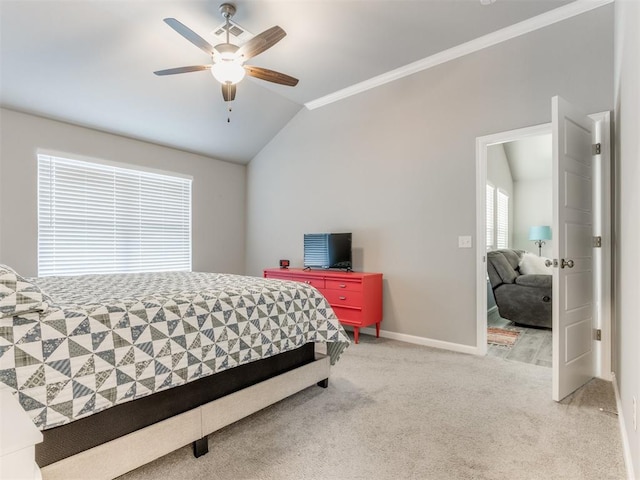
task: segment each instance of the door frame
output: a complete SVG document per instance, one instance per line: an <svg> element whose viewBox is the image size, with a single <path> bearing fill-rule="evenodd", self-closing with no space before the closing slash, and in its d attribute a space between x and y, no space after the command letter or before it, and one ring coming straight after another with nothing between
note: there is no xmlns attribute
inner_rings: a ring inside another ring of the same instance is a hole
<svg viewBox="0 0 640 480"><path fill-rule="evenodd" d="M602 237L602 248L595 249L594 256L598 261L594 262L594 284L595 306L594 319L595 327L601 330L601 341L596 343L595 353L596 365L595 371L597 377L609 381L613 380L612 367L611 334L612 330L611 269L612 244L611 239L611 134L610 111L588 115L596 123L594 143L600 143L602 153L594 158L599 167L595 169L594 202L595 212L594 231ZM476 286L477 326L476 355L487 355L487 285L486 262L486 240L485 187L487 179L487 148L492 145L518 140L523 138L551 133L551 123L547 123L493 134L476 138Z"/></svg>

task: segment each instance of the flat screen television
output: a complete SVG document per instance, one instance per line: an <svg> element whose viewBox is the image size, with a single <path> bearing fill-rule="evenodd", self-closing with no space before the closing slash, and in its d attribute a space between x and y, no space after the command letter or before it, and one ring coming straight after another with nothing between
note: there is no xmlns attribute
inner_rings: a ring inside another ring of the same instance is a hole
<svg viewBox="0 0 640 480"><path fill-rule="evenodd" d="M352 270L352 233L320 233L318 234L304 234L304 268L340 269Z"/></svg>

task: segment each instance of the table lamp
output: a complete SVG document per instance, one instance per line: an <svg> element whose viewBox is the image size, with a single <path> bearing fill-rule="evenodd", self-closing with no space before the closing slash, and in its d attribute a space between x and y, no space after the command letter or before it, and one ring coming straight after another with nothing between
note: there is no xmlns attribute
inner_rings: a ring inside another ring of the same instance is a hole
<svg viewBox="0 0 640 480"><path fill-rule="evenodd" d="M539 250L539 256L541 256L541 247L546 243L545 240L551 240L551 226L534 226L530 227L529 234L529 240L532 240L538 246Z"/></svg>

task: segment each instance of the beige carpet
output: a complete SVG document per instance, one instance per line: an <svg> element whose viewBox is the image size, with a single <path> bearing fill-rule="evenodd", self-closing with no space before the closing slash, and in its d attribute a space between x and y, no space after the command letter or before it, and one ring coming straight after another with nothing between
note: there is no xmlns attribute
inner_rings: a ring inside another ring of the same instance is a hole
<svg viewBox="0 0 640 480"><path fill-rule="evenodd" d="M350 346L334 369L328 390L313 387L209 436L210 452L197 460L188 446L122 477L127 480L150 479L455 479L624 479L625 475L617 417L613 414L599 411L599 406L609 411L615 410L613 391L609 383L596 379L561 404L551 401L551 369L492 357L476 357L362 335L360 344Z"/></svg>

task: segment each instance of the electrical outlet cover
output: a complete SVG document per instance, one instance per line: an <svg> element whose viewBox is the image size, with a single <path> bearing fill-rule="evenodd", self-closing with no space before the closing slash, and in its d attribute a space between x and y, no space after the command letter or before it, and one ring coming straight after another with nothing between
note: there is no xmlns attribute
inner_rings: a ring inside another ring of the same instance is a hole
<svg viewBox="0 0 640 480"><path fill-rule="evenodd" d="M458 247L461 248L472 248L472 237L470 236L459 236L458 239Z"/></svg>

